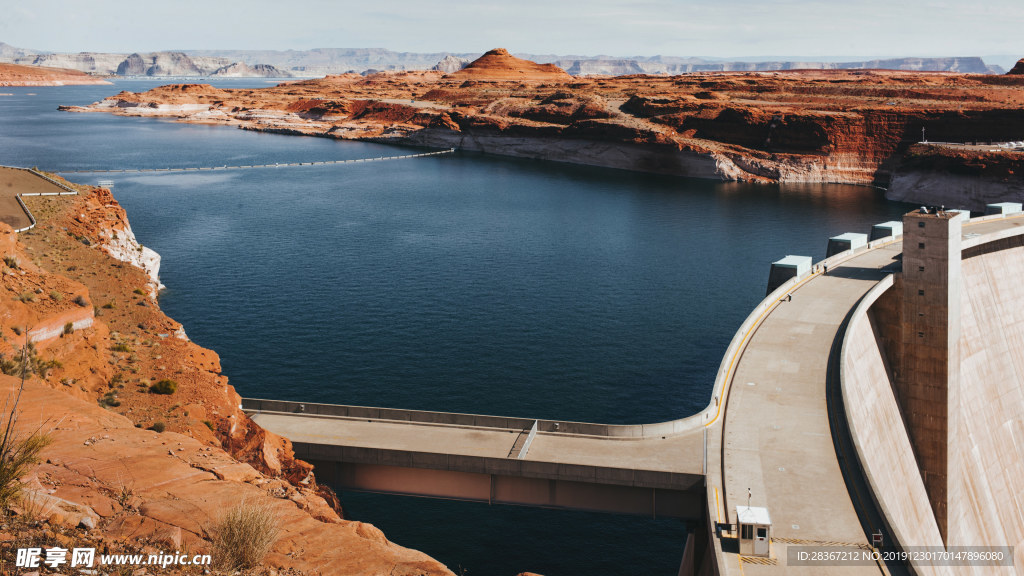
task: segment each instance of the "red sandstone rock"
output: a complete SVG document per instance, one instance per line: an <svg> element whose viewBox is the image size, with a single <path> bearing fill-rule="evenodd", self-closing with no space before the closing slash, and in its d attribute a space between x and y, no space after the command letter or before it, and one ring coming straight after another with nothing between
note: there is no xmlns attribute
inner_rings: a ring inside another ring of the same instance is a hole
<svg viewBox="0 0 1024 576"><path fill-rule="evenodd" d="M573 77L554 64L540 64L513 56L505 49L499 48L489 51L462 69L451 74L452 78L481 80L487 79L502 80L559 81L568 81Z"/></svg>

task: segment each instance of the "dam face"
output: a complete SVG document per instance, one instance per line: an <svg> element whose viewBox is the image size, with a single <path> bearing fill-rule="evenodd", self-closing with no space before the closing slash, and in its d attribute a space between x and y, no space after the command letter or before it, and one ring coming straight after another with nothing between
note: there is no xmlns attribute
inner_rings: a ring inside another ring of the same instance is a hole
<svg viewBox="0 0 1024 576"><path fill-rule="evenodd" d="M1024 441L1024 257L1024 228L1018 223L995 234L986 229L989 223L931 214L906 215L902 271L870 291L851 316L844 344L842 376L846 415L866 477L886 518L886 533L904 549L915 546L1013 546L1013 565L1024 565ZM918 574L1015 574L1013 566L913 565Z"/></svg>

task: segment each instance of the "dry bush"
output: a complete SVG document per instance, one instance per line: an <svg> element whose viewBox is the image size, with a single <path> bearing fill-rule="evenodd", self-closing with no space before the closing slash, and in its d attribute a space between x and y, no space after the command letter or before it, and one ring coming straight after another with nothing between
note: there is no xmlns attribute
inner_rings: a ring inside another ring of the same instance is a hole
<svg viewBox="0 0 1024 576"><path fill-rule="evenodd" d="M41 426L29 434L21 434L15 430L19 416L18 406L24 386L24 382L29 370L28 347L22 349L20 360L20 369L22 381L15 397L6 401L0 415L0 510L6 511L14 503L18 501L22 491L21 478L38 462L40 452L51 443L52 438L41 430Z"/></svg>
<svg viewBox="0 0 1024 576"><path fill-rule="evenodd" d="M212 555L214 562L222 569L231 571L257 567L276 542L280 533L277 514L267 505L243 502L230 510L212 530L214 537Z"/></svg>

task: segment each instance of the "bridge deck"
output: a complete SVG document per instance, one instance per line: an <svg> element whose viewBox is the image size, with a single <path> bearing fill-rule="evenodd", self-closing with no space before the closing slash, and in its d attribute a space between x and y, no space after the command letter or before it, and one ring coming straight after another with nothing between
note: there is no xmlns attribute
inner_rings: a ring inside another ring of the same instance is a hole
<svg viewBox="0 0 1024 576"><path fill-rule="evenodd" d="M259 425L299 443L329 445L425 453L432 453L505 459L517 457L512 449L523 429L463 426L374 419L362 419L277 412L260 412L251 415ZM538 432L523 460L575 465L699 475L703 474L703 438L700 429L691 433L663 438L623 439Z"/></svg>

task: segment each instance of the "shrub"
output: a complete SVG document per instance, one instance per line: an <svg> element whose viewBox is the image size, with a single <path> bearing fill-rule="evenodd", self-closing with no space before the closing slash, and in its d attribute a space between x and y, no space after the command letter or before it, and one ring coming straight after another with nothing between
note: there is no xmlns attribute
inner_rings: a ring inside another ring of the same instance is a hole
<svg viewBox="0 0 1024 576"><path fill-rule="evenodd" d="M131 347L125 342L119 342L111 347L111 351L118 352L123 352L127 353L132 351Z"/></svg>
<svg viewBox="0 0 1024 576"><path fill-rule="evenodd" d="M37 356L33 358L33 371L43 379L46 379L50 370L54 368L62 368L62 363L54 359L46 361Z"/></svg>
<svg viewBox="0 0 1024 576"><path fill-rule="evenodd" d="M45 360L37 355L34 343L29 342L9 361L0 353L0 371L6 374L27 379L33 374L37 374L41 378L45 379L52 368L62 368L62 363L54 359Z"/></svg>
<svg viewBox="0 0 1024 576"><path fill-rule="evenodd" d="M17 434L14 429L19 416L18 407L21 392L20 388L10 409L0 416L0 477L0 510L5 510L20 497L22 490L21 478L39 461L39 454L53 439L39 429L27 435Z"/></svg>
<svg viewBox="0 0 1024 576"><path fill-rule="evenodd" d="M73 302L81 307L85 307L89 306L89 304L82 295L78 295L74 298Z"/></svg>
<svg viewBox="0 0 1024 576"><path fill-rule="evenodd" d="M202 423L208 427L211 431L215 431L215 429L213 423L209 420L203 420Z"/></svg>
<svg viewBox="0 0 1024 576"><path fill-rule="evenodd" d="M116 305L113 301L107 303L102 305L103 310L104 309L114 309Z"/></svg>
<svg viewBox="0 0 1024 576"><path fill-rule="evenodd" d="M279 536L278 517L269 506L243 502L230 510L212 530L214 536L212 554L222 570L233 571L257 567L273 546Z"/></svg>
<svg viewBox="0 0 1024 576"><path fill-rule="evenodd" d="M157 382L149 387L149 392L157 394L169 395L176 392L178 385L174 380L165 379Z"/></svg>
<svg viewBox="0 0 1024 576"><path fill-rule="evenodd" d="M158 433L163 433L166 429L166 425L163 421L158 421L149 427L149 430L152 430Z"/></svg>
<svg viewBox="0 0 1024 576"><path fill-rule="evenodd" d="M34 302L36 298L34 293L30 292L24 292L19 295L17 299L23 302Z"/></svg>
<svg viewBox="0 0 1024 576"><path fill-rule="evenodd" d="M140 295L146 295L146 292L144 291L140 288L137 288L133 290L134 293Z"/></svg>
<svg viewBox="0 0 1024 576"><path fill-rule="evenodd" d="M63 294L55 290L54 290L49 293L49 297L53 300L55 301L59 301L63 300Z"/></svg>
<svg viewBox="0 0 1024 576"><path fill-rule="evenodd" d="M117 399L116 392L111 391L106 394L99 400L99 404L102 406L117 407L121 405L121 402Z"/></svg>
<svg viewBox="0 0 1024 576"><path fill-rule="evenodd" d="M11 269L19 269L20 266L18 261L15 257L11 256L4 256L3 259L4 263Z"/></svg>
<svg viewBox="0 0 1024 576"><path fill-rule="evenodd" d="M65 335L73 334L75 330L73 322L68 322L64 325L62 334Z"/></svg>

